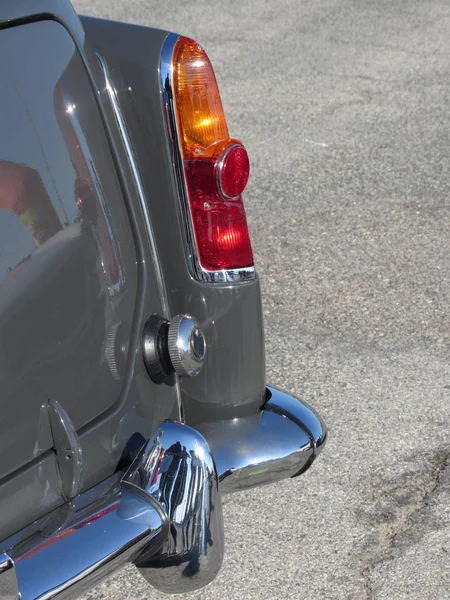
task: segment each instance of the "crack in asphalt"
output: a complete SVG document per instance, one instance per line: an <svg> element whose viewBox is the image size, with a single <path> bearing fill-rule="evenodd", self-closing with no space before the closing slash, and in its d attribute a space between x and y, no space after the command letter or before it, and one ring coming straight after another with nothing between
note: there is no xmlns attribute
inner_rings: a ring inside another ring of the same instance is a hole
<svg viewBox="0 0 450 600"><path fill-rule="evenodd" d="M418 517L423 510L427 508L430 498L439 491L441 476L449 465L450 449L440 450L433 454L429 461L429 468L418 475L414 472L406 481L388 483L379 490L376 504L381 504L378 515L372 515L372 523L375 519L378 528L375 532L376 539L371 549L360 555L360 570L365 600L373 600L375 595L370 578L372 572L376 566L385 561L392 560L396 542L398 537L407 533L416 526Z"/></svg>

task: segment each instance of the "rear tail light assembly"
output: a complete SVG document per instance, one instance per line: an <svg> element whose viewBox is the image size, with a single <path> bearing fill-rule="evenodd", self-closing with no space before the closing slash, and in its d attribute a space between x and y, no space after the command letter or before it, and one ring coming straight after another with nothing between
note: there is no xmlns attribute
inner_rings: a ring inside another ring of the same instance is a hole
<svg viewBox="0 0 450 600"><path fill-rule="evenodd" d="M208 282L237 282L255 278L255 273L252 250L242 196L249 177L250 165L246 149L240 141L230 138L214 71L207 55L201 46L191 39L170 34L166 40L161 59L161 76L165 105L182 212L184 217L190 267L193 276L200 280Z"/></svg>

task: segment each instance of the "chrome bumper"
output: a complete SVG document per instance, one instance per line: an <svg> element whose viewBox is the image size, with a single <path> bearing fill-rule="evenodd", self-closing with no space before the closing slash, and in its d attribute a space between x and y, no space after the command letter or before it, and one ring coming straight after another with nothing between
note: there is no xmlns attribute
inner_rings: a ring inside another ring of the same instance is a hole
<svg viewBox="0 0 450 600"><path fill-rule="evenodd" d="M0 597L4 600L27 600L76 597L127 563L134 563L148 582L162 592L173 593L195 590L209 583L219 571L222 562L224 542L221 495L296 476L307 470L323 447L326 439L326 426L310 407L289 395L272 388L267 388L267 399L259 414L243 418L204 424L195 429L181 423L163 422L144 446L125 475L114 476L0 544Z"/></svg>

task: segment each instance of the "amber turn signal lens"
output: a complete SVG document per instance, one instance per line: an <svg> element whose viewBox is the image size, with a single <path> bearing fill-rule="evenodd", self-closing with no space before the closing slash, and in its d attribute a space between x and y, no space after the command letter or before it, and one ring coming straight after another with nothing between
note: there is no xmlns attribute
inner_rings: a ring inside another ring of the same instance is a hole
<svg viewBox="0 0 450 600"><path fill-rule="evenodd" d="M208 157L214 153L214 145L221 141L229 138L227 125L213 68L204 50L195 42L187 38L180 38L175 50L173 61L174 65L174 88L176 97L177 119L182 149L183 159L187 159L201 156Z"/></svg>
<svg viewBox="0 0 450 600"><path fill-rule="evenodd" d="M250 167L247 152L239 141L230 139L220 96L213 68L204 50L193 40L181 36L175 47L173 57L173 96L180 148L183 164L191 218L200 265L206 271L238 269L253 266L253 256L244 207L241 195L248 181Z"/></svg>

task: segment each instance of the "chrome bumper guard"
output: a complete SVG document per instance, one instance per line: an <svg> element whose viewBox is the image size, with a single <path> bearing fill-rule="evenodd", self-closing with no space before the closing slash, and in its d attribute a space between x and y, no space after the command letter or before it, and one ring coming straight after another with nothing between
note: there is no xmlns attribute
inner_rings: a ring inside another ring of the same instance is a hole
<svg viewBox="0 0 450 600"><path fill-rule="evenodd" d="M75 598L127 563L133 563L151 585L166 593L188 592L204 586L214 579L222 564L224 545L224 530L220 495L296 476L307 470L321 450L326 440L326 426L310 407L289 395L272 388L267 388L267 400L259 413L248 417L204 424L194 429L184 424L166 421L157 428L124 475L115 475L0 544L0 597L4 600L22 600Z"/></svg>

